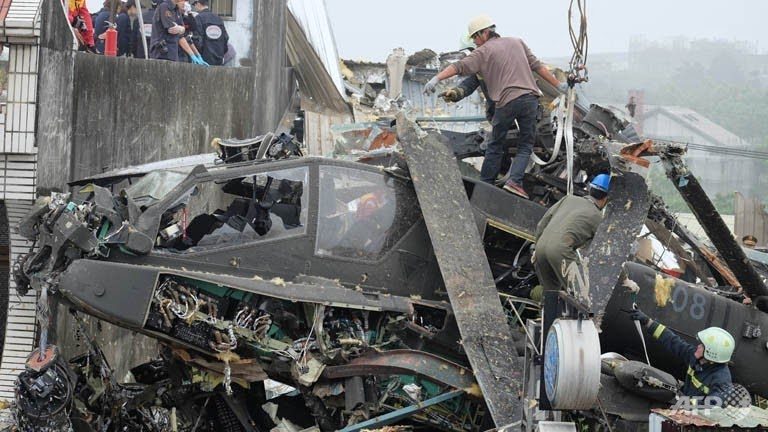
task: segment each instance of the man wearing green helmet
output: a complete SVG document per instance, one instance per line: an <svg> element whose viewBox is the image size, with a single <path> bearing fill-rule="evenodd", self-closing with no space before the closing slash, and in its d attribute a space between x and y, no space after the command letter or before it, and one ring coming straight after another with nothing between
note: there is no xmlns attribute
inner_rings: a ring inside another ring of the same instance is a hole
<svg viewBox="0 0 768 432"><path fill-rule="evenodd" d="M687 368L684 385L681 390L683 395L699 399L709 398L705 406L722 406L727 399L729 393L733 387L731 374L728 365L735 348L735 340L729 332L719 327L710 327L698 332L697 337L698 345L690 344L662 324L655 321L639 310L635 310L630 313L630 317L644 326L647 332L663 346L665 350L687 363Z"/></svg>
<svg viewBox="0 0 768 432"><path fill-rule="evenodd" d="M537 226L536 237L534 266L540 283L545 290L567 290L567 270L579 259L576 251L592 239L602 219L602 210L607 203L610 180L610 174L597 174L589 185L589 195L584 197L568 195L560 200L547 211Z"/></svg>

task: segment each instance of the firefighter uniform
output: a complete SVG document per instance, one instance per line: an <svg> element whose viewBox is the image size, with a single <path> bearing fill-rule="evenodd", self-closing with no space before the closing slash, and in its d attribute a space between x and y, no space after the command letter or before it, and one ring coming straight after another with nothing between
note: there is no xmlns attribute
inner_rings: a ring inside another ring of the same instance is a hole
<svg viewBox="0 0 768 432"><path fill-rule="evenodd" d="M152 20L152 29L150 45L150 57L154 59L161 59L174 61L178 61L179 45L179 40L183 36L169 33L167 30L176 25L183 27L183 20L182 11L170 0L166 0L159 4Z"/></svg>
<svg viewBox="0 0 768 432"><path fill-rule="evenodd" d="M692 397L718 397L724 401L732 385L732 377L727 363L718 363L708 362L703 364L694 356L698 347L687 342L662 324L651 320L646 327L647 332L662 345L664 349L686 363L687 367L684 384L681 390L682 394Z"/></svg>
<svg viewBox="0 0 768 432"><path fill-rule="evenodd" d="M581 197L569 195L559 201L547 211L537 227L536 234L535 259L534 266L541 285L547 290L566 290L567 283L563 271L569 264L578 260L576 250L586 244L594 235L602 219L602 212L595 199L591 197Z"/></svg>
<svg viewBox="0 0 768 432"><path fill-rule="evenodd" d="M76 30L81 37L83 44L88 47L94 47L94 30L91 15L87 8L86 0L68 0L68 17L71 25L75 25L76 22L82 22L77 26Z"/></svg>
<svg viewBox="0 0 768 432"><path fill-rule="evenodd" d="M222 65L224 56L227 51L227 46L229 38L222 19L217 15L206 8L199 11L196 17L197 26L197 30L200 36L196 41L198 50L205 61L210 65ZM198 2L202 4L207 4L207 2Z"/></svg>

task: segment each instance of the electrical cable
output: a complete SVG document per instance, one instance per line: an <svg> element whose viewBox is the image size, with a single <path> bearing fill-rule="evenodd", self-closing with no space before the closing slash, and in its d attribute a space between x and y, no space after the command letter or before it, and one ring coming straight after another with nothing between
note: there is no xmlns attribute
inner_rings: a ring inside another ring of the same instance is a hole
<svg viewBox="0 0 768 432"><path fill-rule="evenodd" d="M737 148L733 148L686 142L675 141L662 138L649 136L648 138L656 141L660 141L683 145L687 146L689 149L702 151L711 153L742 157L766 160L768 160L768 152L756 150L752 150Z"/></svg>

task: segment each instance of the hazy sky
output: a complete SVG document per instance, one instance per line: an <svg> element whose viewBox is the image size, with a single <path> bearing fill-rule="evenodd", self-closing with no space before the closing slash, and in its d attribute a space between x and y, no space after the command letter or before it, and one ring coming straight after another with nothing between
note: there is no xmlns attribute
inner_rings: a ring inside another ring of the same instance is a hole
<svg viewBox="0 0 768 432"><path fill-rule="evenodd" d="M499 34L522 37L538 57L569 57L572 52L568 31L567 13L570 0L406 0L325 0L341 58L357 60L384 61L392 48L401 47L409 54L427 47L439 52L457 50L460 35L466 31L468 20L477 15L487 14L495 20ZM748 41L761 53L768 52L768 1L764 0L587 0L587 29L590 53L618 52L626 51L631 37L641 37L648 40L663 40L677 36L700 38Z"/></svg>

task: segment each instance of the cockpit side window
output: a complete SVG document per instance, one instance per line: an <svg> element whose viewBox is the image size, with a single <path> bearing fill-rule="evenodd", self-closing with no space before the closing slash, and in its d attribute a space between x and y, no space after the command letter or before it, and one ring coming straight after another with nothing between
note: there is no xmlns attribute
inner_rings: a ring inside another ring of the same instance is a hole
<svg viewBox="0 0 768 432"><path fill-rule="evenodd" d="M309 172L307 167L299 167L222 180L199 182L180 207L174 209L164 216L158 236L158 246L170 251L187 253L196 252L212 247L222 247L230 245L305 234L308 216L308 187Z"/></svg>
<svg viewBox="0 0 768 432"><path fill-rule="evenodd" d="M125 194L129 196L140 207L145 208L152 205L165 197L169 192L186 178L188 174L171 171L155 171L147 174L132 185L125 189Z"/></svg>
<svg viewBox="0 0 768 432"><path fill-rule="evenodd" d="M379 173L334 166L320 166L320 189L317 236L315 250L316 255L323 255L375 261L383 257L418 219L420 214L414 192L410 186L397 179Z"/></svg>

